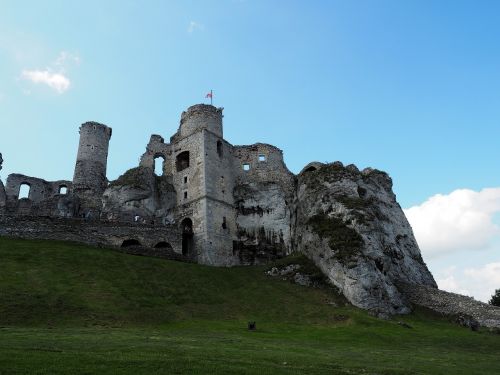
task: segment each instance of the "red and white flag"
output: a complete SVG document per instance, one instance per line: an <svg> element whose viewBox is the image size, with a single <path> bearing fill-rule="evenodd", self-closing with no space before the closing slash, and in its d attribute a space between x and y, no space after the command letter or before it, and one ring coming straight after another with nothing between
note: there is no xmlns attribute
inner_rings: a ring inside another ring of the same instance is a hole
<svg viewBox="0 0 500 375"><path fill-rule="evenodd" d="M212 95L212 91L208 93L207 93L205 97L208 98L212 98L213 94Z"/></svg>

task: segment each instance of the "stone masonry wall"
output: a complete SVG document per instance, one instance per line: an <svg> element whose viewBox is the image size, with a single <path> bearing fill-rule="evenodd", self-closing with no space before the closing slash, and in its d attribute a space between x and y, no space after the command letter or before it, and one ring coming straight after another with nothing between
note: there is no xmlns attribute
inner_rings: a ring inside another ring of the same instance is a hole
<svg viewBox="0 0 500 375"><path fill-rule="evenodd" d="M473 317L481 326L500 328L500 307L493 306L488 304L477 301L470 297L444 291L422 285L399 283L398 287L409 301L415 304L426 307L430 309L446 315L467 315Z"/></svg>
<svg viewBox="0 0 500 375"><path fill-rule="evenodd" d="M101 200L101 196L107 186L107 180L106 176L109 142L112 133L112 129L102 124L95 122L86 122L80 126L80 136L79 145L74 172L73 183L74 192L80 197L81 213L87 215L91 212L96 217L102 204Z"/></svg>
<svg viewBox="0 0 500 375"><path fill-rule="evenodd" d="M141 156L140 161L140 166L150 168L154 170L155 160L157 158L163 159L162 169L164 175L172 175L174 163L172 159L172 148L170 144L164 142L164 138L159 135L151 135L150 140L146 148L146 152Z"/></svg>
<svg viewBox="0 0 500 375"><path fill-rule="evenodd" d="M0 218L0 235L5 236L29 239L47 239L79 242L102 247L121 247L123 241L133 239L138 241L143 246L152 248L160 242L166 242L171 245L174 251L178 253L182 253L180 235L177 226L151 225L128 223L119 223L87 221L80 219L64 219L24 217L3 215Z"/></svg>

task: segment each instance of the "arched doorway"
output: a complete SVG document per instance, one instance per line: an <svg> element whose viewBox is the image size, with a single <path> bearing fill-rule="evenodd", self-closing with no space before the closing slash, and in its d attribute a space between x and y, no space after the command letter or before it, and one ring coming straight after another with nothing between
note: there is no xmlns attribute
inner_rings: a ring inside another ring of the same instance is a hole
<svg viewBox="0 0 500 375"><path fill-rule="evenodd" d="M128 239L123 241L121 247L123 248L135 246L141 246L140 242L138 240L134 239Z"/></svg>
<svg viewBox="0 0 500 375"><path fill-rule="evenodd" d="M159 249L172 250L172 246L167 242L163 241L162 242L158 242L154 247L154 248Z"/></svg>
<svg viewBox="0 0 500 375"><path fill-rule="evenodd" d="M181 222L182 238L182 254L188 256L192 255L194 249L193 228L193 224L191 219L190 218L186 218Z"/></svg>

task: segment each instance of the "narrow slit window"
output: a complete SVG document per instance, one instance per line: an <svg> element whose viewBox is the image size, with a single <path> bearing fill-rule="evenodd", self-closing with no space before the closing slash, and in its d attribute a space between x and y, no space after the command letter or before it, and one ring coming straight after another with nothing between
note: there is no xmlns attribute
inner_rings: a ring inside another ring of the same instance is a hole
<svg viewBox="0 0 500 375"><path fill-rule="evenodd" d="M221 141L219 139L217 142L217 153L219 157L222 157L223 155L223 146Z"/></svg>
<svg viewBox="0 0 500 375"><path fill-rule="evenodd" d="M187 184L188 180L188 178L186 175L184 178L184 184Z"/></svg>
<svg viewBox="0 0 500 375"><path fill-rule="evenodd" d="M184 199L187 199L188 195L187 191L185 191L184 194Z"/></svg>

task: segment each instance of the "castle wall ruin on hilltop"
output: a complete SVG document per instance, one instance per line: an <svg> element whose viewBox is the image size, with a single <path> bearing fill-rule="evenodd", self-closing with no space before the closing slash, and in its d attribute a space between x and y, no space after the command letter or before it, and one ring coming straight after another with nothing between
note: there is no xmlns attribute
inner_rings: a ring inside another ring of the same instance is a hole
<svg viewBox="0 0 500 375"><path fill-rule="evenodd" d="M167 243L172 250L200 263L219 266L250 264L285 255L291 251L290 204L293 200L295 176L286 168L281 150L271 145L260 143L248 146L233 146L223 138L222 109L200 103L182 113L178 130L167 143L160 135L152 135L138 166L128 171L115 181L108 182L106 175L108 148L112 133L111 127L95 122L86 122L80 126L80 138L73 179L49 182L42 179L18 174L9 174L4 192L0 192L0 210L3 214L3 232L7 232L6 221L9 216L9 233L24 237L36 237L69 239L98 245L119 247L131 241L146 247L153 247L159 243ZM67 222L52 219L52 234L37 227L37 221L26 218L71 219L72 225L100 222L107 225L93 227L93 235L83 235L79 229L73 233L67 230ZM19 199L21 185L29 186L29 197ZM24 218L23 227L15 229L11 218ZM162 162L162 174L158 176L154 173L155 162ZM136 229L149 227L148 237L140 236ZM106 228L106 236L100 234L101 228ZM66 231L57 230L62 224Z"/></svg>
<svg viewBox="0 0 500 375"><path fill-rule="evenodd" d="M259 143L248 146L233 146L223 138L222 109L198 103L182 113L178 130L167 143L161 135L152 135L138 166L127 171L116 180L109 182L106 176L108 148L112 133L111 128L95 122L86 122L80 126L80 138L73 180L48 181L19 174L8 175L5 188L0 180L0 235L24 238L66 240L119 248L129 253L192 261L213 266L247 265L261 263L298 251L308 257L353 305L369 310L379 316L408 313L413 302L445 314L464 314L463 321L476 321L490 327L500 327L500 310L465 297L440 291L423 260L412 230L392 190L392 180L385 172L370 168L361 171L353 164L345 166L340 162L326 164L311 162L296 176L286 168L281 150L271 145ZM22 185L29 187L29 197L19 198ZM155 162L161 162L162 173L155 174Z"/></svg>

